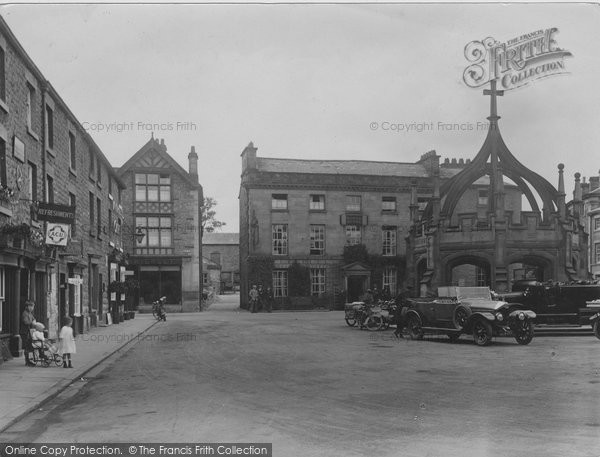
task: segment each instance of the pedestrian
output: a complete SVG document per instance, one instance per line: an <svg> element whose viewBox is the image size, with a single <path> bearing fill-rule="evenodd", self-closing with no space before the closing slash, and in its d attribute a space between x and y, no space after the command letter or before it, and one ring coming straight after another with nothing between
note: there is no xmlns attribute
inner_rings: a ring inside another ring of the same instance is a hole
<svg viewBox="0 0 600 457"><path fill-rule="evenodd" d="M30 353L32 349L31 338L31 330L33 325L36 321L33 312L35 306L35 302L29 300L25 302L25 309L22 314L21 319L21 324L20 333L23 347L24 351L25 362L26 366L32 367L36 365L30 361Z"/></svg>
<svg viewBox="0 0 600 457"><path fill-rule="evenodd" d="M261 283L258 286L258 300L257 311L259 311L267 307L265 303L266 299L265 295L265 291Z"/></svg>
<svg viewBox="0 0 600 457"><path fill-rule="evenodd" d="M378 285L375 285L372 292L374 302L376 303L380 300L381 296L381 294L377 286Z"/></svg>
<svg viewBox="0 0 600 457"><path fill-rule="evenodd" d="M374 301L374 299L371 288L370 290L369 288L366 293L362 296L362 300L365 304L369 305L373 303Z"/></svg>
<svg viewBox="0 0 600 457"><path fill-rule="evenodd" d="M381 300L388 301L391 299L391 295L389 286L385 286L381 294Z"/></svg>
<svg viewBox="0 0 600 457"><path fill-rule="evenodd" d="M73 334L72 324L72 320L69 316L64 318L65 325L61 329L59 335L59 350L62 354L63 362L63 368L73 368L71 358L71 354L76 354L76 349L75 340Z"/></svg>
<svg viewBox="0 0 600 457"><path fill-rule="evenodd" d="M258 302L259 294L256 285L252 285L252 288L249 293L250 301L250 312L252 313L256 313L257 311Z"/></svg>
<svg viewBox="0 0 600 457"><path fill-rule="evenodd" d="M271 287L267 287L265 294L265 299L266 311L269 313L273 312L272 311L272 307L274 299L274 297L273 292Z"/></svg>
<svg viewBox="0 0 600 457"><path fill-rule="evenodd" d="M397 308L396 317L396 329L394 332L395 338L403 338L402 331L405 325L403 309L408 306L408 299L412 297L413 290L412 286L409 285L399 293L396 297L396 304Z"/></svg>

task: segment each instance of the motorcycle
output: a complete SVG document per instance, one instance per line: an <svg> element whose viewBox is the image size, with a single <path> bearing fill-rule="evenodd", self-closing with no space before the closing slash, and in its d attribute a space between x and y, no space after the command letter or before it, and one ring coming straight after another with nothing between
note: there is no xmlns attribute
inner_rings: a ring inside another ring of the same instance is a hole
<svg viewBox="0 0 600 457"><path fill-rule="evenodd" d="M154 302L153 303L153 310L152 312L154 317L159 321L161 321L161 320L166 322L166 313L164 309L164 303L166 299L166 297L161 297L160 299Z"/></svg>
<svg viewBox="0 0 600 457"><path fill-rule="evenodd" d="M354 327L358 323L360 329L366 328L368 330L373 331L382 329L384 325L384 319L383 314L388 312L387 311L383 312L379 304L367 304L363 302L353 302L353 303L345 305L345 320L348 326Z"/></svg>

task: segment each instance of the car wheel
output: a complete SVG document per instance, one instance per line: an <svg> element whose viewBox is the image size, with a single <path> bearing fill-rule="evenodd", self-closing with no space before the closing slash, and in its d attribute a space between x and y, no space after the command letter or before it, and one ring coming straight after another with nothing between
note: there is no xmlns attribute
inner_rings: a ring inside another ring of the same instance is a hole
<svg viewBox="0 0 600 457"><path fill-rule="evenodd" d="M381 329L382 325L383 325L382 318L379 316L370 316L365 320L364 325L369 331L375 331Z"/></svg>
<svg viewBox="0 0 600 457"><path fill-rule="evenodd" d="M600 319L598 320L596 320L593 325L593 332L595 336L599 339L600 339Z"/></svg>
<svg viewBox="0 0 600 457"><path fill-rule="evenodd" d="M452 343L455 343L460 338L461 334L460 332L448 332L447 335Z"/></svg>
<svg viewBox="0 0 600 457"><path fill-rule="evenodd" d="M493 331L491 325L486 321L482 319L477 319L473 324L473 334L474 342L479 346L485 346L489 345L492 341L493 335Z"/></svg>
<svg viewBox="0 0 600 457"><path fill-rule="evenodd" d="M455 309L453 315L453 323L456 329L461 330L465 328L468 319L472 313L470 308L466 306L462 305L458 305Z"/></svg>
<svg viewBox="0 0 600 457"><path fill-rule="evenodd" d="M514 336L518 344L523 345L527 345L532 341L534 333L534 327L533 323L529 320L525 320L519 322L513 330Z"/></svg>
<svg viewBox="0 0 600 457"><path fill-rule="evenodd" d="M424 335L421 324L418 318L414 315L408 315L406 322L406 326L410 339L422 339Z"/></svg>
<svg viewBox="0 0 600 457"><path fill-rule="evenodd" d="M356 325L356 319L352 318L345 318L345 320L348 326L353 327Z"/></svg>

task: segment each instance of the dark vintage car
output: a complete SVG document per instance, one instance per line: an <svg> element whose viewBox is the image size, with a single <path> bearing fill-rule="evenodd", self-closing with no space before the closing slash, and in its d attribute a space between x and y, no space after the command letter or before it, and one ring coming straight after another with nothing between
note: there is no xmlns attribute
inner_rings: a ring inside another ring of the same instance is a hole
<svg viewBox="0 0 600 457"><path fill-rule="evenodd" d="M534 311L537 315L536 324L562 325L590 325L590 318L594 313L585 303L600 299L600 284L575 284L543 283L535 281L524 280L517 281L513 284L511 293L501 294L498 298L510 303L519 303Z"/></svg>
<svg viewBox="0 0 600 457"><path fill-rule="evenodd" d="M536 314L521 304L499 301L492 299L491 291L486 287L452 287L438 288L438 298L424 298L410 299L408 308L405 314L405 321L409 336L413 339L422 339L425 333L444 333L453 341L457 340L462 334L471 334L476 344L480 346L485 346L491 343L494 336L513 336L519 345L527 345L532 341L534 330L534 321Z"/></svg>

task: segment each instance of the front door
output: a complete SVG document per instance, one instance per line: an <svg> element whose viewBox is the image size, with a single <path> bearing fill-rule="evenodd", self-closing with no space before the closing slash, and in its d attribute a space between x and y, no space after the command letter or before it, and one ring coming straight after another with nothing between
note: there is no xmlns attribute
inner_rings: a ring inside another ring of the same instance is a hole
<svg viewBox="0 0 600 457"><path fill-rule="evenodd" d="M347 293L347 299L350 303L355 301L359 301L366 291L365 288L365 276L356 276L349 276L347 279L348 288Z"/></svg>

